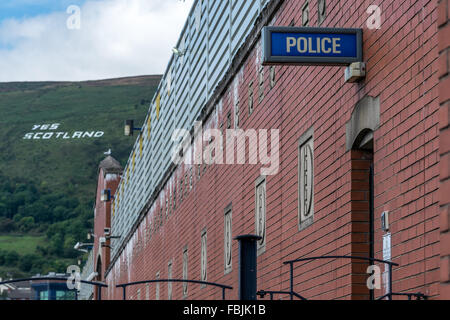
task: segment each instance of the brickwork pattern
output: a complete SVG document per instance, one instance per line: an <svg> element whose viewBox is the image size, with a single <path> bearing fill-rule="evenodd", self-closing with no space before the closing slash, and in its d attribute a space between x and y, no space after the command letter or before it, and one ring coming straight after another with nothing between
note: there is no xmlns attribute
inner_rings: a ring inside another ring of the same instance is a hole
<svg viewBox="0 0 450 320"><path fill-rule="evenodd" d="M448 0L440 0L438 6L438 24L439 54L439 91L440 113L440 159L441 163L440 170L440 239L441 245L440 249L441 255L440 265L441 293L443 299L450 299L450 217L450 153L450 128L449 124L450 98L450 34L450 4Z"/></svg>

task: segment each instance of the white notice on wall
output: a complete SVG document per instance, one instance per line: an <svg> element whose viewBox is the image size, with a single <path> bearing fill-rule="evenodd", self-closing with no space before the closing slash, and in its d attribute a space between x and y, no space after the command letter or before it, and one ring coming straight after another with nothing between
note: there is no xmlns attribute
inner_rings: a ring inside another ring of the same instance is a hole
<svg viewBox="0 0 450 320"><path fill-rule="evenodd" d="M383 260L390 261L391 261L391 233L386 233L383 237ZM383 282L385 290L386 295L389 291L389 268L388 264L385 264L385 268L383 274Z"/></svg>
<svg viewBox="0 0 450 320"><path fill-rule="evenodd" d="M383 235L383 260L390 261L391 259L391 233L385 233L387 234Z"/></svg>

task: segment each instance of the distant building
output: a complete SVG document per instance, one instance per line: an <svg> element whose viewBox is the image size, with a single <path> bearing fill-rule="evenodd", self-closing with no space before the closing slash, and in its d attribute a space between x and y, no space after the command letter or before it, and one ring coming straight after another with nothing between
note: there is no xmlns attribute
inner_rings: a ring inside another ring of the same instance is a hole
<svg viewBox="0 0 450 320"><path fill-rule="evenodd" d="M2 296L9 291L15 288L11 285L13 284L3 284L1 285L0 286L0 297ZM2 282L2 278L0 278L0 282Z"/></svg>
<svg viewBox="0 0 450 320"><path fill-rule="evenodd" d="M29 285L28 283L7 283L9 284L4 284L0 285L0 299L5 298L3 299L10 300L32 300L33 298L32 290ZM2 282L2 280L0 277L0 282Z"/></svg>
<svg viewBox="0 0 450 320"><path fill-rule="evenodd" d="M39 280L35 281L31 280L30 285L33 295L32 294L33 300L77 300L77 294L76 290L70 290L67 285L67 280ZM46 277L67 277L67 275L65 274L49 273Z"/></svg>

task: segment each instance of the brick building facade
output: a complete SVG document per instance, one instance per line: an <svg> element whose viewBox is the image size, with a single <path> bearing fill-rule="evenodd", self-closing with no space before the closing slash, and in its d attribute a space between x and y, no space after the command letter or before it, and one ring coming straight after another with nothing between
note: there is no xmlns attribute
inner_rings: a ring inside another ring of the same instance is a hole
<svg viewBox="0 0 450 320"><path fill-rule="evenodd" d="M97 188L94 211L94 245L93 250L94 270L97 274L93 281L98 281L100 282L105 280L105 273L110 261L110 249L106 246L110 245L110 240L106 238L104 234L105 228L111 228L111 203L101 202L102 190L116 190L123 170L119 163L113 157L108 156L99 164ZM103 236L105 238L104 247L100 241ZM94 297L98 299L96 290L94 290Z"/></svg>
<svg viewBox="0 0 450 320"><path fill-rule="evenodd" d="M122 299L122 290L116 284L155 279L192 279L209 281L233 286L228 298L238 298L238 243L229 239L245 234L257 234L264 237L258 243L258 290L287 291L290 283L289 268L282 262L302 257L335 255L362 256L384 259L383 240L390 234L390 259L397 264L392 275L394 293L419 292L432 299L450 298L449 246L449 139L448 116L449 24L450 8L447 0L435 1L360 1L274 0L267 2L213 93L197 116L205 128L216 128L226 136L226 129L258 130L269 129L268 155L279 153L279 168L275 174L261 175L262 164L253 165L247 155L245 164L184 164L170 166L126 234L116 234L113 225L112 234L120 236L123 244L109 257L109 247L99 249L96 237L95 258L101 249L100 278L110 286L101 292L104 299ZM345 83L343 67L311 66L261 66L261 31L264 25L363 28L364 60L367 64L367 77L359 83ZM296 264L294 271L294 290L309 299L368 299L371 294L366 284L368 262L354 260L330 259ZM130 286L127 290L127 299L221 299L221 291L216 288L194 284L161 283ZM97 195L95 234L102 237L104 226L110 226L114 211L109 203L101 203ZM366 9L374 3L381 9L381 28L368 28L370 15ZM108 186L100 173L98 194L104 187L116 192L119 180ZM380 218L383 212L389 217L389 230L382 230ZM373 292L374 297L380 297L387 291L384 279L381 287ZM271 129L279 129L279 139L272 139L277 136ZM252 143L247 140L245 145L247 152ZM186 129L191 129L195 124L189 122ZM377 263L382 272L386 266Z"/></svg>
<svg viewBox="0 0 450 320"><path fill-rule="evenodd" d="M450 173L450 131L449 124L450 98L449 94L450 82L450 75L449 77L450 66L450 4L448 0L440 0L438 6L438 19L439 63L439 95L440 111L439 115L440 121L439 125L440 131L440 214L440 244L440 253L441 257L440 264L440 276L441 282L440 293L442 299L450 299L450 213L449 209L450 201L449 193Z"/></svg>

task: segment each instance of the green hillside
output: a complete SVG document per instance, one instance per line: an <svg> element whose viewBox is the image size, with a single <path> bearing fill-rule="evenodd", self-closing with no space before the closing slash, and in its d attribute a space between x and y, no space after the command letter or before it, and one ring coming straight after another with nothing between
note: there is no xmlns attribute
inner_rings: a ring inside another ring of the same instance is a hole
<svg viewBox="0 0 450 320"><path fill-rule="evenodd" d="M98 163L105 157L104 152L111 148L112 155L124 165L135 139L123 136L123 124L125 119L135 119L137 124L143 123L151 99L160 80L160 76L137 77L85 82L50 82L0 83L0 277L7 272L17 275L51 271L64 272L69 258L76 262L79 254L71 248L78 241L84 241L87 230L92 229L93 215L92 208L95 192ZM16 244L11 244L11 236L22 236Z"/></svg>

